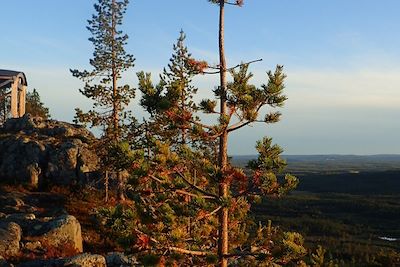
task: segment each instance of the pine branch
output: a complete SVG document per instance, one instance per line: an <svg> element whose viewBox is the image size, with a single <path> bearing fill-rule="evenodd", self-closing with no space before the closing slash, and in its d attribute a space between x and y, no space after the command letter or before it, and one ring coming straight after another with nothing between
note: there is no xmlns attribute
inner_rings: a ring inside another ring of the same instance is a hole
<svg viewBox="0 0 400 267"><path fill-rule="evenodd" d="M262 61L264 59L256 59L258 60L253 60L248 62L239 64L233 67L226 69L226 71L230 71L242 66L244 66L254 63ZM206 74L219 74L221 71L210 72L204 71L201 73Z"/></svg>
<svg viewBox="0 0 400 267"><path fill-rule="evenodd" d="M176 193L190 196L194 197L198 197L206 199L215 199L215 197L206 195L199 195L195 194L179 189L174 191L176 192Z"/></svg>
<svg viewBox="0 0 400 267"><path fill-rule="evenodd" d="M243 120L233 125L228 128L228 132L231 132L239 129L251 123L253 121L246 121L244 122Z"/></svg>
<svg viewBox="0 0 400 267"><path fill-rule="evenodd" d="M211 193L207 192L199 187L188 181L184 175L180 172L177 171L176 174L178 174L184 181L186 183L195 190L201 193L214 199L218 199L218 196Z"/></svg>
<svg viewBox="0 0 400 267"><path fill-rule="evenodd" d="M250 256L259 256L264 254L266 253L262 253L246 252L237 252L235 253L225 254L224 257L227 258L237 257Z"/></svg>
<svg viewBox="0 0 400 267"><path fill-rule="evenodd" d="M202 123L191 120L190 122L194 124L203 128L210 129L208 130L213 130L213 127Z"/></svg>
<svg viewBox="0 0 400 267"><path fill-rule="evenodd" d="M253 122L264 122L262 121L256 120L252 120L248 121L248 120L244 122L243 118L242 120L237 123L233 125L228 128L228 132L231 132L239 129ZM260 103L256 110L257 114L263 105L264 106L266 102L264 101Z"/></svg>
<svg viewBox="0 0 400 267"><path fill-rule="evenodd" d="M207 214L199 219L200 220L202 220L212 216L222 209L222 206L220 206L214 210L208 214ZM196 222L192 222L195 223L199 221L194 221Z"/></svg>

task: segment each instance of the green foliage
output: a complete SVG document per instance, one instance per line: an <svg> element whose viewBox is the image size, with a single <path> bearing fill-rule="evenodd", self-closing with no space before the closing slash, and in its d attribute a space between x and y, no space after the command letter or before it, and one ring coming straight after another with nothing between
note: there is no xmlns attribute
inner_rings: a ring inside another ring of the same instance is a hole
<svg viewBox="0 0 400 267"><path fill-rule="evenodd" d="M263 194L281 196L296 188L298 180L295 176L288 174L285 175L283 181L280 182L277 175L281 173L286 165L286 161L281 158L282 149L277 145L272 145L272 138L265 138L261 141L258 141L256 147L259 154L258 159L256 160L249 161L248 166L249 169L253 170L253 178L251 188L258 187Z"/></svg>
<svg viewBox="0 0 400 267"><path fill-rule="evenodd" d="M131 247L135 242L135 235L133 235L135 227L135 222L137 218L137 214L135 210L131 208L122 206L123 205L119 205L109 208L99 208L96 215L101 222L105 232L111 236L109 237L115 238L117 242L127 249Z"/></svg>
<svg viewBox="0 0 400 267"><path fill-rule="evenodd" d="M285 232L284 235L283 243L284 247L284 261L289 263L292 259L296 259L304 257L307 253L307 251L304 247L304 240L302 236L298 233L294 232Z"/></svg>
<svg viewBox="0 0 400 267"><path fill-rule="evenodd" d="M128 169L132 166L134 162L137 157L137 153L141 153L132 151L130 146L128 142L119 142L117 143L113 143L108 146L107 150L108 152L103 160L103 163L110 168L117 171Z"/></svg>
<svg viewBox="0 0 400 267"><path fill-rule="evenodd" d="M25 109L26 113L28 113L34 116L38 116L43 118L45 119L49 119L50 117L49 109L46 107L44 105L41 101L40 96L37 90L35 89L34 88L32 92L27 92L26 99L26 105Z"/></svg>
<svg viewBox="0 0 400 267"><path fill-rule="evenodd" d="M192 79L195 74L191 64L192 60L191 55L184 44L185 34L181 31L177 42L173 47L174 52L167 67L160 76L160 80L158 84L154 85L151 79L151 74L142 72L137 73L139 81L139 88L142 93L141 105L150 113L152 122L148 125L152 135L164 141L176 140L181 144L189 143L194 141L189 132L192 122L198 119L193 115L199 110L193 100L193 95L197 92L197 88L191 85Z"/></svg>

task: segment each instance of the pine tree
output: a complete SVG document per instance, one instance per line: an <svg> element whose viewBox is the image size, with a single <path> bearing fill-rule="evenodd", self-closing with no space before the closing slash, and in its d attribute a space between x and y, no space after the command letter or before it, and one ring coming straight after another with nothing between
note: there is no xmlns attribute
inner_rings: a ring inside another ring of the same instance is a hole
<svg viewBox="0 0 400 267"><path fill-rule="evenodd" d="M122 25L124 15L129 1L127 0L99 0L94 6L96 12L88 22L88 29L92 35L89 39L92 43L94 47L93 58L89 60L93 70L87 71L71 70L72 75L82 80L85 84L84 88L79 90L83 95L94 101L92 110L85 112L78 108L76 110L75 122L79 122L85 124L89 123L91 127L102 127L104 131L102 139L104 145L100 146L104 155L103 158L107 158L103 162L107 170L115 165L107 165L107 162L113 162L107 154L107 150L114 150L120 146L123 138L127 136L127 120L134 121L134 119L126 108L135 94L134 88L131 88L128 84L122 85L119 84L120 79L123 72L134 66L134 60L133 56L125 51L125 46L129 37L118 28ZM123 200L124 198L124 182L121 174L121 170L113 168L117 173L118 181L118 197Z"/></svg>
<svg viewBox="0 0 400 267"><path fill-rule="evenodd" d="M34 88L32 92L28 92L26 96L26 113L28 113L34 116L39 116L45 119L49 119L50 117L49 109L46 107L44 105L41 101L40 96L37 90L35 89Z"/></svg>
<svg viewBox="0 0 400 267"><path fill-rule="evenodd" d="M228 144L228 137L230 133L250 124L258 121L259 111L263 106L278 107L282 106L286 98L282 93L284 86L284 80L286 76L283 74L281 65L277 67L275 73L269 72L268 75L269 80L267 85L263 85L261 89L247 83L252 77L252 73L248 74L249 63L242 64L238 65L239 70L237 71L233 68L228 69L226 61L225 50L224 28L225 6L228 5L243 6L243 1L230 2L226 0L211 0L210 2L219 5L219 67L220 83L219 88L214 92L220 101L220 121L219 144L219 166L221 173L219 180L219 197L225 199L229 199L232 194L230 187L233 185L229 174L232 168L228 164L228 156L227 152ZM297 182L295 177L288 175L285 178L286 183L282 186L280 186L274 172L281 171L285 164L279 157L281 150L278 146L271 146L271 140L266 138L257 144L257 149L260 154L258 161L252 162L251 166L254 171L252 179L241 186L242 195L249 194L253 190L257 191L259 190L263 193L281 193L296 186ZM229 221L229 211L228 207L223 207L219 214L219 241L218 246L219 266L228 266L229 242L229 235L228 231ZM265 115L264 123L273 123L279 121L280 113L275 112ZM228 84L226 76L229 71L233 77L234 81ZM239 122L229 125L234 114L236 115Z"/></svg>
<svg viewBox="0 0 400 267"><path fill-rule="evenodd" d="M124 48L127 43L128 36L118 29L122 24L124 15L128 4L128 0L99 0L94 6L96 12L88 22L89 26L87 28L93 36L88 39L94 46L93 58L89 61L94 70L87 71L71 70L72 75L85 82L84 88L79 90L84 96L94 100L93 109L85 113L77 107L76 112L76 122L89 123L91 127L102 126L105 130L105 136L110 139L116 141L120 139L123 128L123 121L130 114L124 110L135 94L134 89L127 85L118 85L119 81L123 72L134 66L134 60L133 56L127 53Z"/></svg>

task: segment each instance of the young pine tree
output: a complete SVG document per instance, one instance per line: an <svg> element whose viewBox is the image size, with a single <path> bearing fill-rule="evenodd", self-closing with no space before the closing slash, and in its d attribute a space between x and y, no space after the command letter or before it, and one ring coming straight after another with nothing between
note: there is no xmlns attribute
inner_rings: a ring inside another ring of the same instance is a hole
<svg viewBox="0 0 400 267"><path fill-rule="evenodd" d="M35 90L34 88L32 92L28 92L26 96L26 113L28 113L34 116L38 116L43 118L45 119L49 119L50 117L49 109L46 107L44 105L41 101L40 96L36 89Z"/></svg>
<svg viewBox="0 0 400 267"><path fill-rule="evenodd" d="M123 128L123 121L129 114L124 110L134 96L134 89L127 85L120 85L119 81L123 72L134 66L134 60L133 56L127 53L124 48L127 43L128 36L118 29L122 24L124 15L128 4L128 0L99 0L94 6L96 12L88 22L88 29L92 35L89 39L94 46L93 58L89 60L93 69L88 71L71 70L72 75L82 80L85 84L84 88L79 91L93 101L93 109L85 113L77 107L76 112L76 122L89 123L91 127L102 126L105 131L105 137L114 141L118 141L121 136Z"/></svg>

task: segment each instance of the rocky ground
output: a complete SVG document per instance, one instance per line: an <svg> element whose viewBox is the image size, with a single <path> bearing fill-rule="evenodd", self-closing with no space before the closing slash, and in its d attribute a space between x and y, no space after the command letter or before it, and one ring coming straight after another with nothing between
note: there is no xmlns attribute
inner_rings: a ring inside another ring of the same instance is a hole
<svg viewBox="0 0 400 267"><path fill-rule="evenodd" d="M75 216L68 214L68 206L77 204L69 202L65 194L44 192L31 192L13 187L3 186L0 192L0 266L19 266L23 267L46 266L80 266L84 267L95 266L136 266L136 261L134 257L129 257L120 252L107 252L100 248L102 255L90 253L85 250L93 251L93 246L98 240L89 239L99 239L89 232L95 228L96 221L92 217L92 225L88 225L88 229L82 230L82 226ZM88 213L86 217L91 217Z"/></svg>
<svg viewBox="0 0 400 267"><path fill-rule="evenodd" d="M82 188L90 188L89 184L101 178L98 171L99 160L95 152L96 139L91 132L80 126L54 120L46 120L26 114L23 118L15 119L9 119L0 129L0 267L11 266L31 267L40 266L83 266L136 266L136 259L115 251L119 248L108 241L107 237L101 233L91 212L97 205L104 204L102 196L97 198Z"/></svg>

